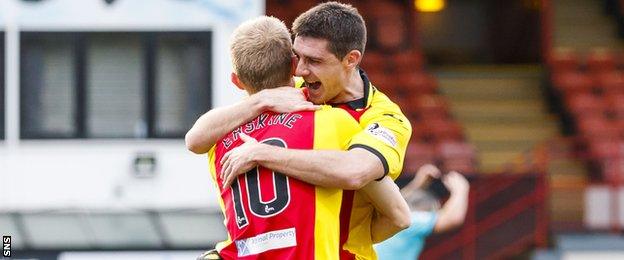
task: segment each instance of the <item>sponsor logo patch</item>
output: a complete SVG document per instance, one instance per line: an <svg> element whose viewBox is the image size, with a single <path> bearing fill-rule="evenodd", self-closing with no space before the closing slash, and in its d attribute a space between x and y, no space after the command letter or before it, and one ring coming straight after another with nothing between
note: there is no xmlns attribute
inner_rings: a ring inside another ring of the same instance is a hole
<svg viewBox="0 0 624 260"><path fill-rule="evenodd" d="M238 253L238 257L241 257L258 254L269 250L283 248L292 247L297 245L296 236L296 232L295 228L288 228L290 229L285 229L273 231L265 233L252 237L235 241Z"/></svg>
<svg viewBox="0 0 624 260"><path fill-rule="evenodd" d="M381 126L377 123L374 123L367 126L366 131L370 134L376 138L393 147L397 147L397 143L396 138L393 132L386 128Z"/></svg>

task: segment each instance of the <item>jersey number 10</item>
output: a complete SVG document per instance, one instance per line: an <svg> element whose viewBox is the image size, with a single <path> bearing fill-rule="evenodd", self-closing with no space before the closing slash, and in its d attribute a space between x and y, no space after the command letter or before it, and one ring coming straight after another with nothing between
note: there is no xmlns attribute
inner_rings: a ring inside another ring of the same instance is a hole
<svg viewBox="0 0 624 260"><path fill-rule="evenodd" d="M290 199L290 194L288 177L278 172L271 172L273 179L273 189L275 193L273 199L269 201L262 201L261 197L259 175L260 168L256 167L245 174L249 209L252 214L259 217L267 218L280 213L288 206ZM241 187L237 178L232 184L232 195L234 202L234 209L236 217L236 222L239 229L249 224L248 218L243 208ZM286 144L283 140L275 138L263 140L262 143L287 148Z"/></svg>

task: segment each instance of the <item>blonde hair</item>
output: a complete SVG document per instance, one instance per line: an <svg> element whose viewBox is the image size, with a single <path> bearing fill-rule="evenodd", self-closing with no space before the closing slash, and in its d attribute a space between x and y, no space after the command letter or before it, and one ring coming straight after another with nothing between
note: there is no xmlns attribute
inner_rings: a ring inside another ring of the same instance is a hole
<svg viewBox="0 0 624 260"><path fill-rule="evenodd" d="M232 62L234 67L234 71L242 82L249 88L252 88L247 90L253 93L264 89L277 87L286 83L292 78L291 70L292 46L290 33L284 23L275 17L262 16L245 22L234 31L230 47Z"/></svg>

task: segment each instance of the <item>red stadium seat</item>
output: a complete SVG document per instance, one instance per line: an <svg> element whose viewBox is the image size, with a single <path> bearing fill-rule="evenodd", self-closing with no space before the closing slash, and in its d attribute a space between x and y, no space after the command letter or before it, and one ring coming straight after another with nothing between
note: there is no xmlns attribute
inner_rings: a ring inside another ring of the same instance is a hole
<svg viewBox="0 0 624 260"><path fill-rule="evenodd" d="M419 96L415 96L413 100L414 109L415 107L418 111L441 110L448 110L448 103L446 99L442 96L438 95L423 95Z"/></svg>
<svg viewBox="0 0 624 260"><path fill-rule="evenodd" d="M411 139L410 137L411 142L426 142L428 141L427 130L423 122L422 122L410 115L406 115L408 118L412 126L412 134Z"/></svg>
<svg viewBox="0 0 624 260"><path fill-rule="evenodd" d="M387 95L392 99L394 96L392 95L397 93L396 79L384 73L381 73L373 71L374 72L368 74L370 82L379 90Z"/></svg>
<svg viewBox="0 0 624 260"><path fill-rule="evenodd" d="M614 118L616 122L624 122L624 93L615 93L617 94L605 95L604 99L606 103L608 113Z"/></svg>
<svg viewBox="0 0 624 260"><path fill-rule="evenodd" d="M294 10L292 11L298 12L296 13L300 14L318 4L318 2L314 0L298 0L294 1L289 1L289 4L285 6L288 6Z"/></svg>
<svg viewBox="0 0 624 260"><path fill-rule="evenodd" d="M452 160L445 160L441 162L441 168L442 168L444 172L455 171L459 172L463 174L475 173L477 171L476 168L476 164L474 160L470 159L454 159Z"/></svg>
<svg viewBox="0 0 624 260"><path fill-rule="evenodd" d="M294 10L285 5L273 4L270 9L267 9L267 15L276 17L277 18L283 21L288 25L292 23L298 15L298 13Z"/></svg>
<svg viewBox="0 0 624 260"><path fill-rule="evenodd" d="M582 117L586 115L593 116L602 116L606 111L606 105L602 99L598 96L591 94L585 94L581 93L579 94L571 95L565 97L565 101L568 109L572 114L578 117Z"/></svg>
<svg viewBox="0 0 624 260"><path fill-rule="evenodd" d="M580 64L578 54L574 50L567 48L556 48L550 53L549 58L548 64L549 63L551 70L557 72L574 71L578 70Z"/></svg>
<svg viewBox="0 0 624 260"><path fill-rule="evenodd" d="M382 54L378 52L372 51L366 51L363 57L361 64L360 64L363 69L370 75L372 73L386 73L387 69L386 70L387 57Z"/></svg>
<svg viewBox="0 0 624 260"><path fill-rule="evenodd" d="M437 80L432 76L426 73L420 72L404 72L397 75L399 84L398 85L405 89L405 92L410 92L407 94L418 95L431 95L436 93L438 85L437 84Z"/></svg>
<svg viewBox="0 0 624 260"><path fill-rule="evenodd" d="M423 142L413 141L408 145L406 152L405 160L403 170L404 173L415 174L422 165L427 164L435 164L435 147L432 145Z"/></svg>
<svg viewBox="0 0 624 260"><path fill-rule="evenodd" d="M410 72L421 72L424 66L424 58L422 53L411 50L407 51L398 52L392 55L391 58L395 72L401 73Z"/></svg>
<svg viewBox="0 0 624 260"><path fill-rule="evenodd" d="M406 34L404 22L401 16L394 16L381 19L377 20L375 23L376 28L374 36L375 41L381 48L386 49L393 50L401 48L406 42Z"/></svg>
<svg viewBox="0 0 624 260"><path fill-rule="evenodd" d="M442 120L447 121L452 120L451 116L447 110L441 110L443 109L439 110L419 111L412 112L416 120L423 122L429 122L437 120Z"/></svg>
<svg viewBox="0 0 624 260"><path fill-rule="evenodd" d="M380 19L391 17L400 17L403 15L404 9L401 3L397 2L389 1L366 1L364 5L361 5L363 13L367 13L365 17L370 18Z"/></svg>
<svg viewBox="0 0 624 260"><path fill-rule="evenodd" d="M445 119L449 118L449 110L448 105L446 101L443 97L435 95L422 95L420 96L412 96L410 100L409 98L406 103L401 104L401 107L405 113L409 114L415 117L415 119L423 122L427 122L433 119Z"/></svg>
<svg viewBox="0 0 624 260"><path fill-rule="evenodd" d="M624 184L624 157L620 157L608 159L601 160L599 161L601 165L602 175L603 180L611 183Z"/></svg>
<svg viewBox="0 0 624 260"><path fill-rule="evenodd" d="M568 71L566 72L557 72L552 74L552 78L553 86L562 94L589 93L591 92L594 83L591 77L585 73L579 72L572 72Z"/></svg>
<svg viewBox="0 0 624 260"><path fill-rule="evenodd" d="M597 73L615 70L616 66L616 61L615 54L611 50L603 48L594 48L589 52L586 63L588 70L592 72Z"/></svg>
<svg viewBox="0 0 624 260"><path fill-rule="evenodd" d="M393 1L368 1L362 6L367 20L367 27L369 27L369 39L373 40L373 45L376 45L380 48L386 50L396 50L401 48L406 42L408 35L407 31L405 29L406 25L404 20L404 16L407 10L402 3Z"/></svg>
<svg viewBox="0 0 624 260"><path fill-rule="evenodd" d="M607 71L598 73L594 76L595 78L596 87L602 91L600 92L610 95L618 93L624 93L624 73L617 71L613 70L611 71Z"/></svg>
<svg viewBox="0 0 624 260"><path fill-rule="evenodd" d="M437 153L441 160L442 171L446 172L452 170L458 171L464 173L470 173L475 171L476 167L476 154L475 150L473 146L465 142L450 141L439 142L436 148Z"/></svg>
<svg viewBox="0 0 624 260"><path fill-rule="evenodd" d="M582 136L588 139L617 140L619 137L619 132L617 126L614 122L610 121L603 117L589 115L577 118L577 124L579 132Z"/></svg>
<svg viewBox="0 0 624 260"><path fill-rule="evenodd" d="M622 144L616 141L608 139L602 139L599 138L595 139L588 139L588 143L589 153L590 157L595 160L614 159L620 157L624 154L622 150Z"/></svg>
<svg viewBox="0 0 624 260"><path fill-rule="evenodd" d="M470 144L463 141L442 141L437 144L436 149L438 155L443 159L455 159L464 158L475 159L475 148Z"/></svg>
<svg viewBox="0 0 624 260"><path fill-rule="evenodd" d="M434 141L460 141L464 139L463 130L462 126L457 122L452 120L441 118L432 118L432 119L424 121L424 125L428 136Z"/></svg>

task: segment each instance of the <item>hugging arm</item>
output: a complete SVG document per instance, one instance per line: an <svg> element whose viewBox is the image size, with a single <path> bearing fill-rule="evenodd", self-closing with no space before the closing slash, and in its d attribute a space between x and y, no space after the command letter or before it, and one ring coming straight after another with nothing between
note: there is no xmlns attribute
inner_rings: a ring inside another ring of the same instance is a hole
<svg viewBox="0 0 624 260"><path fill-rule="evenodd" d="M272 89L266 89L254 94L235 104L223 107L213 109L204 114L198 119L190 130L186 133L185 142L188 149L194 153L201 154L208 152L211 147L221 138L239 126L250 121L265 111L271 111L282 113L306 110L315 110L319 107L306 100L301 90L291 87L281 87Z"/></svg>

